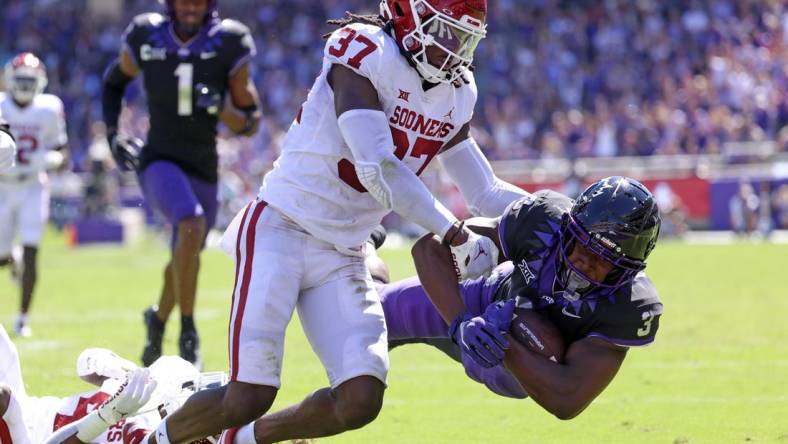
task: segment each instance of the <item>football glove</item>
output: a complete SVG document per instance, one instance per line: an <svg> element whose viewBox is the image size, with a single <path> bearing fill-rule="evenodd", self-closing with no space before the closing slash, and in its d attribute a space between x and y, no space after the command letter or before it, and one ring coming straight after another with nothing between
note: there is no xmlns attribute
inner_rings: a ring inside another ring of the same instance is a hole
<svg viewBox="0 0 788 444"><path fill-rule="evenodd" d="M465 243L455 246L450 245L450 250L454 261L455 269L459 279L472 279L489 274L498 263L499 250L492 239L477 234L468 230L468 237Z"/></svg>
<svg viewBox="0 0 788 444"><path fill-rule="evenodd" d="M142 140L132 136L128 136L116 133L111 133L108 137L109 146L113 157L119 169L126 171L134 171L138 166L138 156L144 144Z"/></svg>
<svg viewBox="0 0 788 444"><path fill-rule="evenodd" d="M504 358L505 350L509 348L509 343L496 324L485 319L484 315L475 317L466 313L458 316L450 325L449 334L453 341L461 348L461 352L471 357L476 363L485 368L491 368L500 364Z"/></svg>
<svg viewBox="0 0 788 444"><path fill-rule="evenodd" d="M110 426L135 413L148 402L157 384L155 380L151 378L148 368L139 368L129 373L126 380L111 397L98 407L98 415L104 423Z"/></svg>

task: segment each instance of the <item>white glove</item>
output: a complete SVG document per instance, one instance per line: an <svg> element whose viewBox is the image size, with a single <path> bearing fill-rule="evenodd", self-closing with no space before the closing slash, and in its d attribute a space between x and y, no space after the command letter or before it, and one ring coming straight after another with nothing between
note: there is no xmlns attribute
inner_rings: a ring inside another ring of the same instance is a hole
<svg viewBox="0 0 788 444"><path fill-rule="evenodd" d="M109 426L116 423L132 414L136 413L140 408L148 402L157 384L155 380L151 378L147 368L139 368L129 373L128 377L111 398L106 401L97 409L99 417Z"/></svg>
<svg viewBox="0 0 788 444"><path fill-rule="evenodd" d="M13 138L8 134L3 131L0 131L0 172L8 171L12 166L13 168L16 155L16 144Z"/></svg>
<svg viewBox="0 0 788 444"><path fill-rule="evenodd" d="M487 237L481 236L469 230L469 235L466 242L458 246L450 246L450 250L452 254L459 279L473 279L484 275L488 275L498 263L499 251L493 240Z"/></svg>

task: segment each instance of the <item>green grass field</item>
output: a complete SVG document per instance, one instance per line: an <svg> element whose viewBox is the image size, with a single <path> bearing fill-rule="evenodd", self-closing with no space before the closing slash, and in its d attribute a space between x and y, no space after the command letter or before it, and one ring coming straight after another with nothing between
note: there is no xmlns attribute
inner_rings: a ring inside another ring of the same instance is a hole
<svg viewBox="0 0 788 444"><path fill-rule="evenodd" d="M320 441L346 443L690 443L788 442L788 304L788 285L785 280L788 246L744 243L725 246L693 246L663 242L651 257L649 271L666 306L655 345L632 351L612 385L579 417L566 423L555 419L531 401L514 401L495 396L465 377L461 367L430 348L415 345L393 351L391 369L384 408L376 421L362 430ZM156 299L167 252L161 242L151 239L134 248L96 247L68 250L59 236L49 235L42 248L40 280L32 315L33 338L17 341L28 391L32 395L65 395L90 388L75 376L74 362L81 349L90 346L108 347L136 362L143 342L142 309ZM233 275L231 261L214 249L205 253L199 291L197 320L202 336L206 370L225 370L227 361L226 332ZM288 332L282 388L275 408L298 400L326 382L325 374L294 319ZM11 285L4 270L0 283L0 322L10 328L17 306L18 290ZM406 250L384 250L395 280L414 273ZM172 322L167 333L165 352L177 353L178 322Z"/></svg>

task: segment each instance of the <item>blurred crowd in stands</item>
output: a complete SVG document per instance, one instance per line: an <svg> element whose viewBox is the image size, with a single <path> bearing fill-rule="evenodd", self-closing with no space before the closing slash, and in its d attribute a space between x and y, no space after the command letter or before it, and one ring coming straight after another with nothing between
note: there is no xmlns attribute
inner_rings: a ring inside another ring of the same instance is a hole
<svg viewBox="0 0 788 444"><path fill-rule="evenodd" d="M777 151L788 151L788 8L783 0L489 0L488 36L476 52L475 70L480 96L474 119L474 135L492 160L722 152L727 142L773 140ZM120 48L122 31L136 13L164 9L155 0L0 0L0 62L25 49L37 53L49 69L49 90L64 99L75 170L91 171L91 159L106 153L100 116L101 73ZM223 138L221 145L225 194L248 194L260 184L260 178L277 155L278 146L320 68L323 44L321 35L332 30L324 20L340 17L347 11L376 14L378 0L219 0L221 16L240 20L251 28L259 52L253 61L254 78L261 95L265 117L259 133L252 139ZM123 126L143 137L147 124L140 84L127 94L132 111L123 114Z"/></svg>

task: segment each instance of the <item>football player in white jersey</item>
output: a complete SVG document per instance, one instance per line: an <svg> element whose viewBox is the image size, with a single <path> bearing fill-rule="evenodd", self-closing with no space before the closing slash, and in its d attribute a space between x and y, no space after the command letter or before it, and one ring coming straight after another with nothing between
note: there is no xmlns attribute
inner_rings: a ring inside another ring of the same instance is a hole
<svg viewBox="0 0 788 444"><path fill-rule="evenodd" d="M21 268L21 301L19 314L13 327L14 332L21 336L29 336L28 315L37 279L37 252L49 211L49 195L46 170L62 166L67 138L62 101L56 96L43 93L47 83L46 71L42 62L32 53L21 53L8 62L5 68L5 78L6 92L0 92L0 114L8 123L16 141L16 166L6 171L0 171L0 266L9 265ZM12 250L17 237L22 246L22 264L12 258Z"/></svg>
<svg viewBox="0 0 788 444"><path fill-rule="evenodd" d="M200 373L187 361L175 356L163 356L148 368L140 368L107 349L91 348L84 350L77 360L77 374L83 380L97 386L95 389L63 398L50 396L40 397L28 396L25 391L16 349L0 324L0 444L38 444L83 443L106 444L114 443L139 444L151 429L156 427L164 414L182 404L190 393L226 383L226 373Z"/></svg>
<svg viewBox="0 0 788 444"><path fill-rule="evenodd" d="M451 247L459 276L469 277L497 262L497 250L491 239L470 233L429 191L417 177L436 155L475 213L495 217L525 192L498 179L469 132L477 92L470 66L476 46L486 33L486 0L382 0L380 16L351 15L331 22L341 28L328 36L321 71L285 139L282 153L264 180L258 198L237 216L224 238L235 246L236 278L229 332L231 382L222 389L193 396L180 410L169 416L148 440L160 444L186 441L227 429L222 439L226 443L274 442L289 439L328 436L364 426L376 417L381 407L389 363L385 322L380 300L364 261L365 241L384 215L392 211L440 236ZM269 409L279 389L285 330L296 307L307 338L326 369L330 387L316 391L299 404L257 419Z"/></svg>

